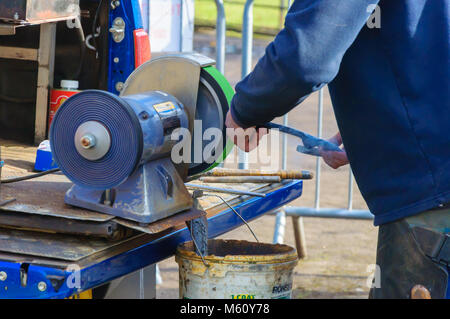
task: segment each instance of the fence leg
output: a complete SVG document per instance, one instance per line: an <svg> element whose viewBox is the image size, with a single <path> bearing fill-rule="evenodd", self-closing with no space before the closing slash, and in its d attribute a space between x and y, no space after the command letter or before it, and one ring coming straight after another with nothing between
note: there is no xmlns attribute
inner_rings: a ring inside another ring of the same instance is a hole
<svg viewBox="0 0 450 319"><path fill-rule="evenodd" d="M302 217L297 217L293 216L292 218L296 247L299 259L303 259L307 257L306 239L305 235L305 231Z"/></svg>
<svg viewBox="0 0 450 319"><path fill-rule="evenodd" d="M242 78L244 78L250 73L252 65L253 37L253 6L254 0L247 0L244 7L244 11L242 35L242 46L243 44L242 53Z"/></svg>
<svg viewBox="0 0 450 319"><path fill-rule="evenodd" d="M254 0L247 0L244 7L243 21L242 32L242 71L241 73L243 79L250 73L252 65L253 38L253 6ZM240 150L238 151L239 161L239 169L248 169L248 161L249 159L248 154Z"/></svg>
<svg viewBox="0 0 450 319"><path fill-rule="evenodd" d="M274 231L273 242L275 244L283 244L284 242L285 232L286 218L286 214L284 210L279 210L276 215L276 219Z"/></svg>
<svg viewBox="0 0 450 319"><path fill-rule="evenodd" d="M224 5L223 0L216 0L217 15L216 30L216 46L217 54L216 61L217 59L216 65L218 70L223 74L225 70L225 57L226 35L226 21Z"/></svg>
<svg viewBox="0 0 450 319"><path fill-rule="evenodd" d="M158 265L156 265L156 284L158 285L162 285L163 283L163 281L160 269Z"/></svg>

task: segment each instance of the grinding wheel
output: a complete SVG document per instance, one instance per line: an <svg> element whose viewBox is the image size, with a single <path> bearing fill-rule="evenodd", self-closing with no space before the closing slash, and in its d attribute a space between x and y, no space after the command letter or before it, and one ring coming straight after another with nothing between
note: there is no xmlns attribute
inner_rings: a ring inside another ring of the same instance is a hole
<svg viewBox="0 0 450 319"><path fill-rule="evenodd" d="M203 120L202 135L206 129L211 127L220 128L222 131L222 137L224 142L222 154L216 154L215 158L205 159L203 163L199 164L191 164L187 175L191 176L206 171L210 170L216 166L224 160L231 150L233 144L227 143L225 120L233 94L233 90L222 74L211 66L203 69L200 74L200 82L197 101L195 120ZM203 148L210 142L208 141L203 141Z"/></svg>
<svg viewBox="0 0 450 319"><path fill-rule="evenodd" d="M96 90L88 90L80 93L65 102L56 114L50 132L50 138L53 156L60 169L72 182L90 189L109 189L121 184L136 170L142 157L143 149L143 140L142 133L139 127L139 120L129 105L114 94L108 92ZM96 133L97 141L95 148L83 149L80 136L86 135L84 129Z"/></svg>

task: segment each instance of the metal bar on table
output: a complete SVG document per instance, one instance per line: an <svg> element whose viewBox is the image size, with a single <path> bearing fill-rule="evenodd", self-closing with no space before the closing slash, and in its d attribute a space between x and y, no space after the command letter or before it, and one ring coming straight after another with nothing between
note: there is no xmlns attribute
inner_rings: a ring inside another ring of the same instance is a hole
<svg viewBox="0 0 450 319"><path fill-rule="evenodd" d="M208 183L279 183L282 181L281 177L277 176L230 176L228 177L202 177L199 179L201 182Z"/></svg>
<svg viewBox="0 0 450 319"><path fill-rule="evenodd" d="M233 190L231 189L214 187L202 185L197 185L186 183L186 187L188 188L201 190L213 192L226 193L231 194L252 196L261 197L265 197L266 195L267 194L252 192L237 190Z"/></svg>

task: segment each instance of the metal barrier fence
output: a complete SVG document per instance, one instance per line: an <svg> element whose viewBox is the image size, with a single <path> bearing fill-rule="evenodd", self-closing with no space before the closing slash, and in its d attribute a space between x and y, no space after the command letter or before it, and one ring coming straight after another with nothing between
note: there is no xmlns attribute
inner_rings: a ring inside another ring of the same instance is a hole
<svg viewBox="0 0 450 319"><path fill-rule="evenodd" d="M269 36L273 36L277 34L279 30L283 27L284 17L287 10L287 0L279 0L261 1L261 0L254 3L255 14L265 14L269 11L272 18L276 16L280 18L271 20L270 22L266 21L256 21L254 28L254 33L257 34ZM216 21L207 15L196 15L195 22L196 27L205 28L214 28ZM235 16L231 15L227 21L227 29L230 31L234 31L240 33L242 32L242 20L236 21ZM231 10L228 12L232 12L237 8L242 9L245 4L245 0L223 0L224 4ZM207 9L213 3L208 0L202 0L200 1L196 1L196 5Z"/></svg>
<svg viewBox="0 0 450 319"><path fill-rule="evenodd" d="M284 207L275 213L276 217L275 227L273 239L273 243L283 243L287 216L292 217L296 246L300 258L304 258L307 254L303 221L303 217L354 219L372 220L374 216L367 210L353 210L353 173L349 167L348 199L346 208L320 208L321 158L316 158L316 171L315 196L314 207L296 207L292 206ZM242 35L242 79L250 73L252 66L253 36L253 8L254 0L247 0L244 7ZM223 0L215 0L217 8L217 65L220 71L224 73L225 65L225 48L226 20ZM318 93L318 123L317 136L321 138L323 126L323 105L324 93L322 88ZM282 142L282 168L286 170L287 164L287 136L284 134ZM248 168L248 155L243 152L239 152L239 168L243 169ZM288 126L288 114L283 117L283 124ZM291 1L289 1L289 6L291 5Z"/></svg>
<svg viewBox="0 0 450 319"><path fill-rule="evenodd" d="M224 75L225 67L225 57L226 35L226 20L224 4L223 0L215 0L217 10L216 29L216 51L217 49L216 65L219 71Z"/></svg>

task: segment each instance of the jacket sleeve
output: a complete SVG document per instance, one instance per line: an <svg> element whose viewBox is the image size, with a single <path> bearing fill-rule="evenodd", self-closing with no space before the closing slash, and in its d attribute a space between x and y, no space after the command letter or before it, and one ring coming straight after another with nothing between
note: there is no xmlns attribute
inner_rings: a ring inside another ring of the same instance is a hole
<svg viewBox="0 0 450 319"><path fill-rule="evenodd" d="M345 53L355 40L371 14L370 5L376 5L380 0L296 0L293 4L286 17L285 27L267 48L264 57L259 61L254 70L236 86L236 94L232 100L231 111L233 117L236 122L245 127L263 124L287 113L306 98L311 93L321 88L334 79L339 70L340 64Z"/></svg>

